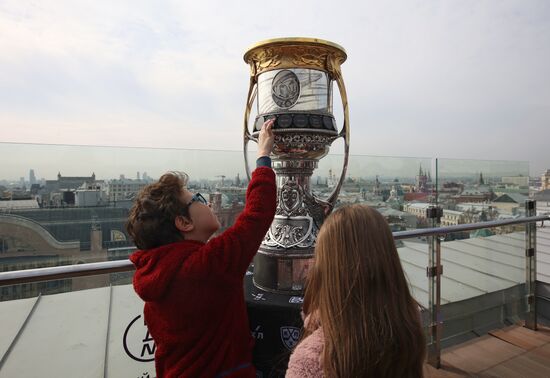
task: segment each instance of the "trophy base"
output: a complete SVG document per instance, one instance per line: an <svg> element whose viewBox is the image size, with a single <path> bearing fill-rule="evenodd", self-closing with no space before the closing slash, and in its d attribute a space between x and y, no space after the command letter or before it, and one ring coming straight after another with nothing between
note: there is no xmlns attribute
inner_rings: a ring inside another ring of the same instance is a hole
<svg viewBox="0 0 550 378"><path fill-rule="evenodd" d="M305 287L305 282L309 268L313 263L313 247L310 253L304 254L302 250L300 254L272 253L266 253L261 250L257 253L254 259L254 263L253 282L255 286L265 291L274 293L283 294L301 295Z"/></svg>

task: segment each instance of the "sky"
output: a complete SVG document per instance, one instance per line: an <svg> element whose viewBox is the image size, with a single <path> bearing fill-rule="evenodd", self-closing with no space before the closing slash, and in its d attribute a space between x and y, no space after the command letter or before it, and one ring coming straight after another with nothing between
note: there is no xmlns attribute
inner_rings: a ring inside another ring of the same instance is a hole
<svg viewBox="0 0 550 378"><path fill-rule="evenodd" d="M0 142L242 151L243 114L250 72L242 57L249 45L268 38L298 36L322 38L338 43L345 48L349 57L342 67L349 98L352 155L528 161L531 175L539 175L550 166L550 2L529 0L505 1L281 1L261 3L256 1L154 1L0 0ZM84 175L90 166L81 155L94 150L92 162L103 166L104 175L134 174L141 163L122 170L123 163L109 168L102 149L27 146L13 150L0 143L2 160L10 150L9 163L0 167L0 177L28 175L28 168L38 169L37 176L49 178L60 169L68 175ZM126 149L134 152L120 159L133 159L143 155L163 166L171 166L162 153L142 153L136 149ZM58 159L53 157L60 151L80 151L79 157ZM206 151L200 164L211 166L220 162ZM22 153L29 162L22 168L14 162ZM187 159L178 157L178 168L186 171ZM40 171L37 167L42 163L50 168ZM341 143L332 150L341 153ZM334 111L341 121L341 110Z"/></svg>

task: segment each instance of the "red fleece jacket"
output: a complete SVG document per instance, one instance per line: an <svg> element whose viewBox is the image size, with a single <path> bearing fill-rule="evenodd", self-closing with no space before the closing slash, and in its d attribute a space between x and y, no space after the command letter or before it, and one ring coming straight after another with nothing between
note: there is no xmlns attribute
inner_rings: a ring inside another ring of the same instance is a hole
<svg viewBox="0 0 550 378"><path fill-rule="evenodd" d="M276 205L276 194L275 175L272 169L267 167L258 167L253 173L247 191L245 208L232 227L206 243L188 240L166 245L150 250L136 252L129 257L137 269L133 279L135 291L145 301L144 315L147 326L156 344L155 359L157 377L255 377L255 369L251 363L253 343L249 327L243 288L243 277L274 217Z"/></svg>

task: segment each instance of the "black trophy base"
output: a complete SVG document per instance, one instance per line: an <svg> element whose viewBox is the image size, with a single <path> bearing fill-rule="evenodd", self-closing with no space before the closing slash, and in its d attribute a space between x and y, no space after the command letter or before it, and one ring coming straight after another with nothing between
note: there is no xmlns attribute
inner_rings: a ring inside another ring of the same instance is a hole
<svg viewBox="0 0 550 378"><path fill-rule="evenodd" d="M256 367L258 378L284 377L291 352L298 341L303 323L300 315L303 301L303 297L299 295L273 293L257 288L252 281L252 272L248 271L245 277L244 288L251 333L255 340L255 345L253 355L253 362Z"/></svg>

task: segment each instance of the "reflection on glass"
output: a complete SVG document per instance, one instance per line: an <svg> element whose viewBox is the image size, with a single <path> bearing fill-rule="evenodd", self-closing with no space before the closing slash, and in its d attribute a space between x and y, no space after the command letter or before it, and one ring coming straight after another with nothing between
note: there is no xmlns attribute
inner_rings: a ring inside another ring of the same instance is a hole
<svg viewBox="0 0 550 378"><path fill-rule="evenodd" d="M0 262L2 271L125 259L135 248L125 229L128 212L139 190L168 170L182 170L190 175L189 190L202 192L211 203L222 225L221 231L231 226L244 207L247 183L242 152L170 149L32 145L0 143L0 154L10 157L10 164L0 165ZM441 224L445 226L522 216L528 181L528 164L524 162L505 162L438 159L438 171L434 171L434 159L417 157L408 158L351 155L347 175L337 206L352 203L364 203L382 212L394 232L427 227L426 210L438 198L438 204L444 208ZM426 237L398 242L398 249L415 296L421 304L425 304L428 283L425 274L427 258L422 251L427 250ZM109 276L107 282L65 280L0 289L1 300L30 297L42 293L69 291L87 287L130 283L131 274L119 273ZM327 198L338 181L343 159L343 155L331 154L321 160L311 180L312 191L321 198ZM457 241L477 253L480 247L473 245L487 238L514 235L522 230L516 227L447 235L444 243ZM255 161L252 151L249 160Z"/></svg>
<svg viewBox="0 0 550 378"><path fill-rule="evenodd" d="M468 234L451 235L447 237L450 241L442 241L441 252L443 269L442 284L442 296L447 304L441 308L445 319L444 336L448 343L452 343L454 338L459 339L465 335L472 337L477 333L483 333L493 329L518 322L525 317L526 308L525 291L525 233L523 224L489 229L476 230Z"/></svg>
<svg viewBox="0 0 550 378"><path fill-rule="evenodd" d="M506 219L519 216L524 214L524 203L529 195L529 162L516 161L460 160L456 159L437 159L438 175L437 192L438 204L444 208L444 214L443 225L447 225Z"/></svg>

